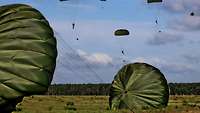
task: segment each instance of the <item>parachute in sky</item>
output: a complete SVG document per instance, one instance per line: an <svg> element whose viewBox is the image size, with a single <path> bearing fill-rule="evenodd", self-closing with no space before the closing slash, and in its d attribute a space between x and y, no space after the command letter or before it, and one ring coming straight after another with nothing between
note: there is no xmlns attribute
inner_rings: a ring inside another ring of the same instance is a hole
<svg viewBox="0 0 200 113"><path fill-rule="evenodd" d="M35 9L30 6L22 4L13 4L0 7L0 66L0 113L10 113L14 109L16 104L21 101L24 96L35 94L40 94L46 92L52 80L55 68L56 62L57 53L56 42L53 31L48 22L45 18L39 11Z"/></svg>
<svg viewBox="0 0 200 113"><path fill-rule="evenodd" d="M128 30L126 29L119 29L115 31L114 34L116 36L122 36L129 35L130 34Z"/></svg>
<svg viewBox="0 0 200 113"><path fill-rule="evenodd" d="M115 36L120 36L118 37L129 35L130 34L128 30L126 29L117 29L114 33ZM125 52L123 48L121 48L121 51L122 55L125 55Z"/></svg>
<svg viewBox="0 0 200 113"><path fill-rule="evenodd" d="M151 3L162 2L162 0L147 0L147 3Z"/></svg>
<svg viewBox="0 0 200 113"><path fill-rule="evenodd" d="M109 104L111 109L129 109L134 112L146 108L159 108L166 107L168 103L169 95L169 91L167 82L164 76L160 71L160 70L148 64L144 63L135 63L133 64L129 64L122 67L114 78L110 91Z"/></svg>
<svg viewBox="0 0 200 113"><path fill-rule="evenodd" d="M59 0L62 1L70 1L68 0Z"/></svg>

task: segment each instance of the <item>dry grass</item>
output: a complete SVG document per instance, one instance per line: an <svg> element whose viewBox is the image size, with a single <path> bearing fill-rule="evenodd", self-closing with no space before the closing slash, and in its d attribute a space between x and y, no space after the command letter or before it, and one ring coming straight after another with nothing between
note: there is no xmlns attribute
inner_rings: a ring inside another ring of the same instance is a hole
<svg viewBox="0 0 200 113"><path fill-rule="evenodd" d="M132 113L128 110L124 110L116 111L109 110L108 100L108 96L30 96L32 97L28 97L24 98L23 102L18 104L18 111L12 113ZM200 96L171 96L170 99L169 103L167 108L160 110L155 110L143 111L143 113L200 113Z"/></svg>

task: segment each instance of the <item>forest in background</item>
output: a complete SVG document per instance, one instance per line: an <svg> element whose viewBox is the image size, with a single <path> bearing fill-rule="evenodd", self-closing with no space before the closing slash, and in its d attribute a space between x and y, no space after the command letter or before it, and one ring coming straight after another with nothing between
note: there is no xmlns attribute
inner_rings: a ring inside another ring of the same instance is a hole
<svg viewBox="0 0 200 113"><path fill-rule="evenodd" d="M109 92L111 84L54 84L50 86L47 93L45 94L50 95L109 95ZM200 83L169 83L170 95L200 95Z"/></svg>

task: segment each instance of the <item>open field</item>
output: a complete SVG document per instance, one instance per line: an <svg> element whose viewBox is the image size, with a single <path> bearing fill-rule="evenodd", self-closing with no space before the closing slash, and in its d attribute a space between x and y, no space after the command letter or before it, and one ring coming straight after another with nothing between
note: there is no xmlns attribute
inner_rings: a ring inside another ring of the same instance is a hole
<svg viewBox="0 0 200 113"><path fill-rule="evenodd" d="M19 103L17 107L17 111L12 113L132 113L128 110L113 111L109 110L108 97L109 96L30 96L32 97L28 97L24 98L23 102ZM200 96L171 96L170 99L169 103L167 108L160 110L155 110L143 111L143 113L200 113Z"/></svg>

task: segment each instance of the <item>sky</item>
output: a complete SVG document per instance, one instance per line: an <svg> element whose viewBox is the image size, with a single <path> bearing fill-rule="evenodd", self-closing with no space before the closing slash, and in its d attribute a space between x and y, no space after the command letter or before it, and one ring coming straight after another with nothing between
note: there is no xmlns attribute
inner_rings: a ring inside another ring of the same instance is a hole
<svg viewBox="0 0 200 113"><path fill-rule="evenodd" d="M122 66L129 63L140 62L144 62L152 65L160 69L165 76L168 82L200 82L200 50L199 52L200 38L199 36L200 32L200 0L165 0L161 3L148 4L145 0L108 0L105 2L98 0L72 0L61 2L58 0L5 0L0 2L0 5L3 5L15 3L27 4L37 9L46 17L54 31L55 36L57 40L58 46L57 44L58 53L56 69L54 75L53 83L111 83L114 77ZM128 29L131 35L119 37L114 35L114 31L118 29ZM75 23L75 28L72 30L72 23ZM194 16L189 15L193 12ZM125 55L120 52L123 50ZM155 23L157 19L158 24Z"/></svg>

